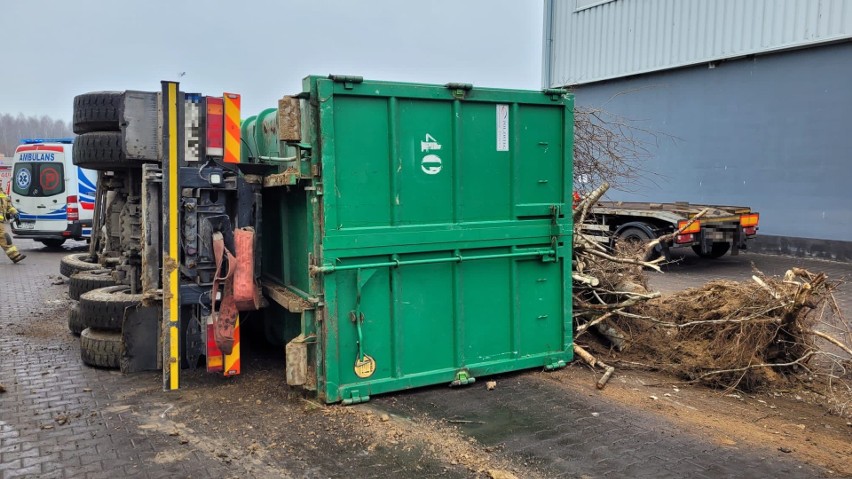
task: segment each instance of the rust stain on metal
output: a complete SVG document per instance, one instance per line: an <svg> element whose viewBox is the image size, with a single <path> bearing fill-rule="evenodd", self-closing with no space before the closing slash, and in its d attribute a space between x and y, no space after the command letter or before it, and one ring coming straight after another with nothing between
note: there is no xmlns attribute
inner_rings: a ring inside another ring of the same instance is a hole
<svg viewBox="0 0 852 479"><path fill-rule="evenodd" d="M162 290L156 289L158 290L150 290L143 293L142 301L142 305L147 307L150 306L157 306L163 299L163 294Z"/></svg>
<svg viewBox="0 0 852 479"><path fill-rule="evenodd" d="M300 297L288 289L281 286L265 282L263 285L263 291L270 299L284 308L293 313L300 313L305 311L314 309L313 305L308 301Z"/></svg>
<svg viewBox="0 0 852 479"><path fill-rule="evenodd" d="M284 172L266 176L263 181L263 187L275 187L293 185L299 177L299 172L297 168L290 166Z"/></svg>
<svg viewBox="0 0 852 479"><path fill-rule="evenodd" d="M171 272L177 270L179 266L177 262L173 259L169 257L165 257L163 260L163 278L168 278ZM170 291L163 290L162 298L165 303L169 302L172 296Z"/></svg>
<svg viewBox="0 0 852 479"><path fill-rule="evenodd" d="M286 96L278 101L278 138L282 141L301 141L301 119L299 99L291 96Z"/></svg>
<svg viewBox="0 0 852 479"><path fill-rule="evenodd" d="M300 335L286 345L286 376L287 384L291 386L304 386L308 381L308 345L304 335Z"/></svg>
<svg viewBox="0 0 852 479"><path fill-rule="evenodd" d="M255 184L259 185L263 184L263 177L259 175L248 174L243 176L243 178L247 183L251 184Z"/></svg>

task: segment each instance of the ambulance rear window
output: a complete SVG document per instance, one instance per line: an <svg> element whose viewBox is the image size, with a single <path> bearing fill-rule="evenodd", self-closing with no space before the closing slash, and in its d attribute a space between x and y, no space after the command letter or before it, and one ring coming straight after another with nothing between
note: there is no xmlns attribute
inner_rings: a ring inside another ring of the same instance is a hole
<svg viewBox="0 0 852 479"><path fill-rule="evenodd" d="M42 197L58 195L65 191L64 170L64 165L60 162L55 162L33 163L21 162L15 164L13 175L12 189L14 194L22 196L33 197Z"/></svg>

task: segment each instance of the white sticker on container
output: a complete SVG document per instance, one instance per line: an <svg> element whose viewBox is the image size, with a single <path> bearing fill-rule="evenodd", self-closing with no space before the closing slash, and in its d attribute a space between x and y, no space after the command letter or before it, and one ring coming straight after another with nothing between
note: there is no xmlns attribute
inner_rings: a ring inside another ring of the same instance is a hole
<svg viewBox="0 0 852 479"><path fill-rule="evenodd" d="M496 139L497 151L509 151L509 106L505 104L496 104Z"/></svg>
<svg viewBox="0 0 852 479"><path fill-rule="evenodd" d="M428 133L425 136L425 140L421 142L421 152L425 152L435 150L441 150L442 146L437 140Z"/></svg>

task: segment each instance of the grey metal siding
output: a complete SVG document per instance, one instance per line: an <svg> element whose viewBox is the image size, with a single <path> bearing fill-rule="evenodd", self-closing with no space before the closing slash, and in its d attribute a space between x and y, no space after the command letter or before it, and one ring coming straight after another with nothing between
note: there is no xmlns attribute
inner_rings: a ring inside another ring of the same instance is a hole
<svg viewBox="0 0 852 479"><path fill-rule="evenodd" d="M612 192L611 199L649 201L689 201L695 203L725 203L751 206L761 213L761 234L829 240L852 241L852 91L848 86L852 73L852 42L818 47L726 62L713 69L701 66L661 72L576 87L577 106L596 106L638 121L637 126L670 135L676 140L662 138L655 157L643 166L653 174L631 192Z"/></svg>
<svg viewBox="0 0 852 479"><path fill-rule="evenodd" d="M749 55L789 49L852 38L852 1L846 0L617 0L578 10L576 0L545 0L543 84L547 86L574 85Z"/></svg>

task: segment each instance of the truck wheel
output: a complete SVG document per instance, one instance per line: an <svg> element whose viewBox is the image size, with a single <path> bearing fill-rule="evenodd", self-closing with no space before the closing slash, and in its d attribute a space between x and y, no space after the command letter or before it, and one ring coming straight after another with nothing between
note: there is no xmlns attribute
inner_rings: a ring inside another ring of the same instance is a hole
<svg viewBox="0 0 852 479"><path fill-rule="evenodd" d="M88 132L78 136L74 140L72 154L73 164L83 168L101 171L132 168L141 168L142 163L136 160L128 159L125 154L122 142L122 132Z"/></svg>
<svg viewBox="0 0 852 479"><path fill-rule="evenodd" d="M82 294L79 301L81 313L87 325L98 329L110 331L120 331L126 310L130 308L136 308L141 304L142 294L130 294L130 286L116 285L92 290Z"/></svg>
<svg viewBox="0 0 852 479"><path fill-rule="evenodd" d="M85 271L77 273L71 276L69 282L69 297L74 300L79 300L81 295L92 290L116 285L116 283L111 276L112 270L108 269L96 269L98 270Z"/></svg>
<svg viewBox="0 0 852 479"><path fill-rule="evenodd" d="M120 131L120 116L121 106L124 100L124 92L101 91L79 95L74 98L73 115L73 130L75 134L82 134L97 131Z"/></svg>
<svg viewBox="0 0 852 479"><path fill-rule="evenodd" d="M86 326L82 320L83 319L80 313L79 305L74 305L74 307L69 310L68 321L68 327L70 332L76 336L79 336Z"/></svg>
<svg viewBox="0 0 852 479"><path fill-rule="evenodd" d="M116 332L104 331L90 328L86 328L81 332L80 339L80 344L81 358L84 363L91 366L116 369L120 368L121 350L121 332Z"/></svg>
<svg viewBox="0 0 852 479"><path fill-rule="evenodd" d="M60 274L69 278L74 274L83 271L89 271L103 268L87 253L76 253L64 256L60 262Z"/></svg>
<svg viewBox="0 0 852 479"><path fill-rule="evenodd" d="M619 244L629 245L624 248L631 251L645 245L653 239L646 231L636 227L628 227L621 231L618 235L615 241L617 250L618 249ZM649 261L655 259L660 256L660 252L657 248L645 254L644 261Z"/></svg>
<svg viewBox="0 0 852 479"><path fill-rule="evenodd" d="M64 244L66 240L64 239L44 239L39 241L47 247L52 249L56 249L60 248Z"/></svg>
<svg viewBox="0 0 852 479"><path fill-rule="evenodd" d="M710 252L706 254L702 253L701 245L696 245L692 246L693 251L699 256L703 258L715 259L719 258L724 255L729 251L730 247L730 243L722 242L714 242Z"/></svg>

